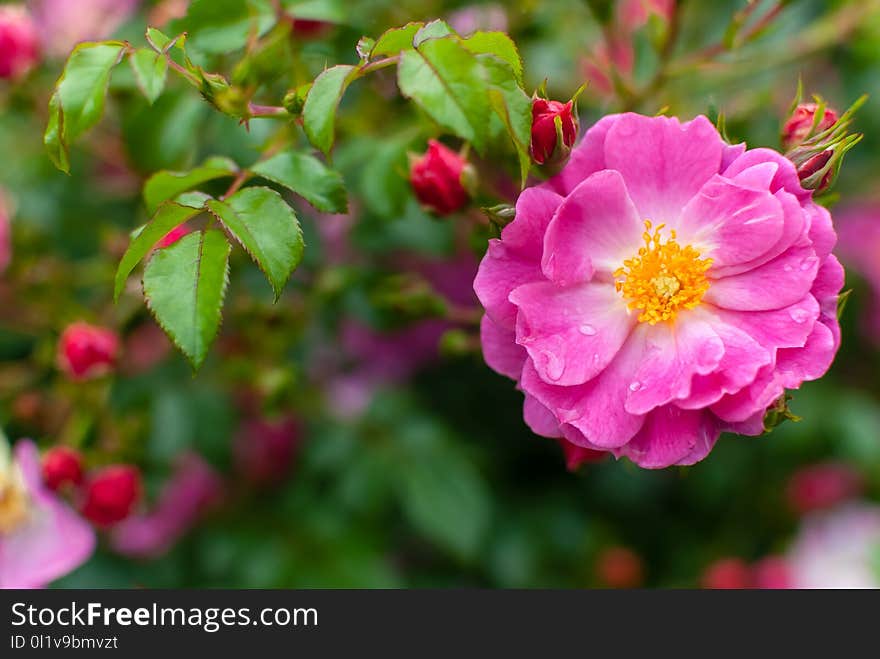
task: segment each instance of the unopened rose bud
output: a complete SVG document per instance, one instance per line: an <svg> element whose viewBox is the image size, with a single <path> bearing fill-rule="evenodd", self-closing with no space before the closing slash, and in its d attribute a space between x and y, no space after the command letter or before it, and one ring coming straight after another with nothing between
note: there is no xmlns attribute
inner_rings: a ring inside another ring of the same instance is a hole
<svg viewBox="0 0 880 659"><path fill-rule="evenodd" d="M468 203L469 195L466 189L465 177L470 176L470 168L464 159L457 153L435 140L429 140L427 152L420 157L412 159L410 170L410 181L417 198L423 206L432 212L441 216L450 214L462 208Z"/></svg>
<svg viewBox="0 0 880 659"><path fill-rule="evenodd" d="M72 448L61 446L55 446L44 453L42 460L43 479L48 488L56 491L68 485L79 485L83 479L83 462L80 453Z"/></svg>
<svg viewBox="0 0 880 659"><path fill-rule="evenodd" d="M813 156L797 167L798 176L803 186L808 189L813 189L818 194L828 189L832 180L834 173L832 168L827 168L820 178L816 176L827 166L833 155L833 151L827 150Z"/></svg>
<svg viewBox="0 0 880 659"><path fill-rule="evenodd" d="M642 585L644 576L642 560L636 553L626 547L614 546L601 551L597 558L596 565L597 578L603 586L611 588L636 588Z"/></svg>
<svg viewBox="0 0 880 659"><path fill-rule="evenodd" d="M0 9L0 79L16 79L28 72L37 62L39 58L39 46L37 30L30 14L23 5L2 5Z"/></svg>
<svg viewBox="0 0 880 659"><path fill-rule="evenodd" d="M109 373L113 370L119 349L119 339L114 331L82 322L76 322L67 327L60 337L58 349L58 366L67 376L74 380L85 380Z"/></svg>
<svg viewBox="0 0 880 659"><path fill-rule="evenodd" d="M783 147L787 150L799 145L812 135L820 133L831 127L839 118L838 113L832 108L825 107L821 118L816 122L816 116L819 106L815 103L805 103L799 105L784 125L781 138Z"/></svg>
<svg viewBox="0 0 880 659"><path fill-rule="evenodd" d="M560 163L566 160L577 137L578 131L578 119L573 113L573 100L565 103L535 97L532 107L531 150L533 160L539 165L551 161Z"/></svg>
<svg viewBox="0 0 880 659"><path fill-rule="evenodd" d="M110 526L126 518L131 513L141 494L141 479L139 469L130 465L111 465L102 469L90 476L85 486L85 493L81 511L84 517L99 526Z"/></svg>

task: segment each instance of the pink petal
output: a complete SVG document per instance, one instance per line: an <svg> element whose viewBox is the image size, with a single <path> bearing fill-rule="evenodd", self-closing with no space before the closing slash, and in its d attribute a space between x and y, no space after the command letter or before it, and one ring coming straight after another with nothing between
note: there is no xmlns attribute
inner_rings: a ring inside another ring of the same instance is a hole
<svg viewBox="0 0 880 659"><path fill-rule="evenodd" d="M547 383L565 386L581 384L593 378L609 364L626 339L635 321L635 315L627 312L626 303L610 284L585 284L568 288L560 288L549 282L536 282L521 286L511 293L510 299L519 309L516 332L517 342L525 348L541 378Z"/></svg>
<svg viewBox="0 0 880 659"><path fill-rule="evenodd" d="M698 245L702 257L712 257L713 263L712 268L749 261L763 254L783 235L784 215L780 204L767 190L760 191L743 187L732 181L716 175L706 183L684 208L677 226L681 243Z"/></svg>
<svg viewBox="0 0 880 659"><path fill-rule="evenodd" d="M746 151L721 172L725 177L733 177L752 166L768 162L774 162L779 166L771 184L771 193L783 189L792 194L802 201L809 199L811 192L803 189L795 168L791 161L772 149L766 148L757 148Z"/></svg>
<svg viewBox="0 0 880 659"><path fill-rule="evenodd" d="M595 269L612 272L621 266L624 260L632 256L641 245L644 227L628 194L622 178L618 172L606 170L592 175L578 186L563 202L548 227L544 242L542 268L546 277L564 286L589 281Z"/></svg>
<svg viewBox="0 0 880 659"><path fill-rule="evenodd" d="M560 427L568 440L588 448L603 448L621 446L631 439L641 426L644 416L627 413L624 405L629 383L644 349L644 338L632 335L608 367L595 378L583 385L568 387L549 385L541 379L530 361L526 362L520 384L524 391L532 395L542 404L552 411L561 424L567 424Z"/></svg>
<svg viewBox="0 0 880 659"><path fill-rule="evenodd" d="M521 192L517 200L515 219L502 229L501 239L505 246L515 251L522 256L537 261L541 259L544 236L548 225L557 209L563 201L563 197L545 186L540 185L527 188Z"/></svg>
<svg viewBox="0 0 880 659"><path fill-rule="evenodd" d="M815 252L820 259L825 259L830 253L837 241L837 236L833 227L830 213L827 209L817 204L810 202L805 207L805 211L810 220L809 238L812 242Z"/></svg>
<svg viewBox="0 0 880 659"><path fill-rule="evenodd" d="M523 284L544 279L538 260L531 261L521 257L514 251L507 248L502 241L493 239L489 241L488 251L480 264L474 283L474 291L489 316L501 326L513 330L516 320L516 308L508 299L511 291Z"/></svg>
<svg viewBox="0 0 880 659"><path fill-rule="evenodd" d="M819 260L811 246L790 248L783 254L769 262L752 270L740 274L713 280L704 297L705 301L722 308L744 311L755 311L777 309L793 304L803 298L809 291L819 267Z"/></svg>
<svg viewBox="0 0 880 659"><path fill-rule="evenodd" d="M552 438L560 438L562 434L558 423L552 413L533 396L526 394L525 396L523 409L525 422L534 433L541 436Z"/></svg>
<svg viewBox="0 0 880 659"><path fill-rule="evenodd" d="M798 302L782 309L763 311L742 312L719 309L714 311L725 324L736 327L750 336L774 355L777 348L790 348L803 346L812 330L812 326L819 315L819 306L812 294L808 294Z"/></svg>
<svg viewBox="0 0 880 659"><path fill-rule="evenodd" d="M641 430L629 443L614 452L618 455L627 457L642 468L664 468L681 462L687 464L695 462L707 454L716 440L720 431L711 416L703 411L682 410L673 405L666 405L651 412L647 417Z"/></svg>
<svg viewBox="0 0 880 659"><path fill-rule="evenodd" d="M713 125L702 115L683 125L676 118L660 117L648 117L628 113L621 116L609 131L605 143L605 158L608 168L618 170L623 176L630 195L639 211L640 217L650 219L656 224L674 222L685 205L713 175L719 172L724 144Z"/></svg>
<svg viewBox="0 0 880 659"><path fill-rule="evenodd" d="M516 337L514 331L501 327L490 318L488 314L483 316L480 327L483 356L486 362L493 370L514 380L519 380L526 357L526 351L516 343Z"/></svg>
<svg viewBox="0 0 880 659"><path fill-rule="evenodd" d="M567 195L582 182L594 173L607 168L605 161L604 143L609 130L619 119L620 115L607 115L594 124L587 132L580 143L572 152L568 162L562 171L548 181L548 186L562 195Z"/></svg>
<svg viewBox="0 0 880 659"><path fill-rule="evenodd" d="M698 314L680 312L674 323L661 323L654 326L645 326L646 350L627 387L626 410L633 414L643 414L672 401L684 399L690 395L692 381L695 375L705 375L717 368L724 353L724 344L711 325Z"/></svg>

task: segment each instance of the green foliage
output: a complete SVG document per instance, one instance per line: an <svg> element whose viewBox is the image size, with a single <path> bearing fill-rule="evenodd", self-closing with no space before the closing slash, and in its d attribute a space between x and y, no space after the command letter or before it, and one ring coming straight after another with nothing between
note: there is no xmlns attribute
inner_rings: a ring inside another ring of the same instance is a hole
<svg viewBox="0 0 880 659"><path fill-rule="evenodd" d="M331 213L344 213L347 209L347 195L342 177L339 173L329 168L312 155L291 149L287 149L250 167L250 171L287 188L301 196L319 211Z"/></svg>
<svg viewBox="0 0 880 659"><path fill-rule="evenodd" d="M208 53L222 53L243 48L251 37L258 37L268 31L275 21L270 0L192 0L186 15L179 25L180 30L188 33L193 47Z"/></svg>
<svg viewBox="0 0 880 659"><path fill-rule="evenodd" d="M129 60L139 87L151 105L157 99L162 92L166 81L167 67L167 61L164 54L158 53L150 49L139 49L130 56Z"/></svg>
<svg viewBox="0 0 880 659"><path fill-rule="evenodd" d="M335 133L336 112L346 88L350 82L354 67L347 65L337 65L326 70L315 79L307 95L303 110L303 124L305 132L312 144L326 155L332 149Z"/></svg>
<svg viewBox="0 0 880 659"><path fill-rule="evenodd" d="M145 297L150 310L164 330L189 360L194 369L200 368L219 329L222 306L228 282L228 260L231 247L222 232L214 229L188 234L170 246L154 252L145 269L143 281Z"/></svg>
<svg viewBox="0 0 880 659"><path fill-rule="evenodd" d="M119 63L126 45L120 42L81 43L70 56L50 102L48 123L44 136L44 142L50 157L55 165L63 171L69 172L69 145L100 120L103 113L105 98L112 68Z"/></svg>
<svg viewBox="0 0 880 659"><path fill-rule="evenodd" d="M209 181L220 178L234 176L238 170L237 166L232 160L222 157L212 157L207 159L199 166L191 170L183 172L163 171L158 172L148 179L143 190L144 201L148 212L153 213L163 201L175 198L179 194Z"/></svg>
<svg viewBox="0 0 880 659"><path fill-rule="evenodd" d="M261 187L249 187L238 192L223 201L209 200L205 206L244 248L263 271L270 283L277 299L290 275L301 259L304 245L299 223L293 211L275 191Z"/></svg>

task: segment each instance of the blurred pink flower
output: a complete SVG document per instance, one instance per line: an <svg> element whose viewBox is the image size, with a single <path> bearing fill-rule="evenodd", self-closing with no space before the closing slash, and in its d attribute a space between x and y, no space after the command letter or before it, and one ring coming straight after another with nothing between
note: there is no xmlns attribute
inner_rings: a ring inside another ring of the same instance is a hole
<svg viewBox="0 0 880 659"><path fill-rule="evenodd" d="M140 4L140 0L31 0L32 13L37 24L43 49L48 55L59 58L66 57L79 42L107 39L126 21L134 14Z"/></svg>
<svg viewBox="0 0 880 659"><path fill-rule="evenodd" d="M801 187L791 163L775 151L727 145L705 116L683 124L676 118L642 116L630 113L605 117L589 130L560 174L545 183L525 189L517 201L515 218L490 245L473 285L486 311L480 329L484 356L490 368L515 380L525 395L524 420L539 435L563 438L584 448L607 451L649 469L693 464L706 457L723 431L760 435L765 410L786 391L825 374L840 344L836 307L844 270L830 252L836 240L829 213Z"/></svg>
<svg viewBox="0 0 880 659"><path fill-rule="evenodd" d="M806 518L797 537L787 555L787 560L792 588L880 588L880 506L866 503L850 503L831 510L812 514Z"/></svg>
<svg viewBox="0 0 880 659"><path fill-rule="evenodd" d="M704 571L701 577L701 587L707 589L747 589L753 587L753 575L750 566L740 558L732 557L726 557L718 560L710 564Z"/></svg>
<svg viewBox="0 0 880 659"><path fill-rule="evenodd" d="M23 5L0 5L0 79L16 79L27 73L39 60L39 48L37 30L30 14Z"/></svg>
<svg viewBox="0 0 880 659"><path fill-rule="evenodd" d="M40 588L77 568L91 556L95 546L95 538L92 527L44 485L39 454L35 445L29 440L18 441L12 460L5 439L0 434L0 588Z"/></svg>
<svg viewBox="0 0 880 659"><path fill-rule="evenodd" d="M57 357L58 368L73 380L87 380L110 373L114 369L119 351L119 338L113 330L79 321L67 326L59 339Z"/></svg>
<svg viewBox="0 0 880 659"><path fill-rule="evenodd" d="M220 500L223 490L223 482L213 468L197 453L185 453L178 458L173 475L165 484L158 499L148 512L130 516L113 528L111 539L113 548L121 554L134 557L154 558L167 552L199 519L206 511Z"/></svg>
<svg viewBox="0 0 880 659"><path fill-rule="evenodd" d="M676 8L676 0L623 0L617 3L617 22L625 32L635 31L647 22L651 15L655 15L668 22Z"/></svg>
<svg viewBox="0 0 880 659"><path fill-rule="evenodd" d="M839 253L844 263L863 277L871 288L872 297L868 304L867 314L861 319L864 335L880 346L880 257L880 202L859 204L841 208L835 211L839 240Z"/></svg>
<svg viewBox="0 0 880 659"><path fill-rule="evenodd" d="M862 487L862 478L858 471L846 463L827 462L809 466L801 469L792 476L787 486L786 495L789 503L793 509L801 514L834 506L861 493Z"/></svg>
<svg viewBox="0 0 880 659"><path fill-rule="evenodd" d="M786 589L791 587L791 576L788 562L784 557L778 556L768 556L755 563L752 567L754 586L760 589Z"/></svg>
<svg viewBox="0 0 880 659"><path fill-rule="evenodd" d="M504 6L498 3L486 3L465 6L451 13L448 18L448 24L461 35L468 35L477 31L499 31L506 32L508 28L508 18Z"/></svg>

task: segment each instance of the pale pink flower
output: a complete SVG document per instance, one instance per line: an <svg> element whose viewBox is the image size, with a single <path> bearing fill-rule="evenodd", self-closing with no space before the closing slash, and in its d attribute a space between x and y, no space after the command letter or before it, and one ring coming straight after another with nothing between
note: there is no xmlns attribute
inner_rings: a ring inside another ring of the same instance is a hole
<svg viewBox="0 0 880 659"><path fill-rule="evenodd" d="M37 30L30 14L24 6L11 4L0 6L0 79L17 79L27 73L39 61L39 47Z"/></svg>
<svg viewBox="0 0 880 659"><path fill-rule="evenodd" d="M44 484L38 450L31 441L23 440L16 443L13 460L4 437L0 433L0 588L40 588L74 570L90 557L95 547L95 537L91 526L76 513Z"/></svg>
<svg viewBox="0 0 880 659"><path fill-rule="evenodd" d="M459 34L468 35L476 31L500 31L504 32L508 30L508 17L504 6L498 3L485 3L468 5L461 8L449 15L448 22Z"/></svg>
<svg viewBox="0 0 880 659"><path fill-rule="evenodd" d="M788 553L787 563L791 588L880 588L880 506L864 503L850 503L830 511L816 513L806 518L799 534Z"/></svg>
<svg viewBox="0 0 880 659"><path fill-rule="evenodd" d="M863 333L875 343L880 345L880 257L880 203L865 202L861 204L839 209L836 213L840 241L839 254L847 267L859 273L869 285L872 297L867 306L867 312L861 320Z"/></svg>
<svg viewBox="0 0 880 659"><path fill-rule="evenodd" d="M785 392L826 373L840 344L836 305L844 271L830 251L836 240L828 211L814 203L800 184L792 163L774 151L727 145L705 116L683 124L674 118L624 114L605 117L588 132L561 173L546 183L524 190L517 202L515 220L505 227L500 240L492 240L473 286L487 312L481 326L485 360L493 369L516 380L525 395L524 418L536 433L627 458L647 469L692 464L707 456L722 431L760 435L765 410Z"/></svg>

